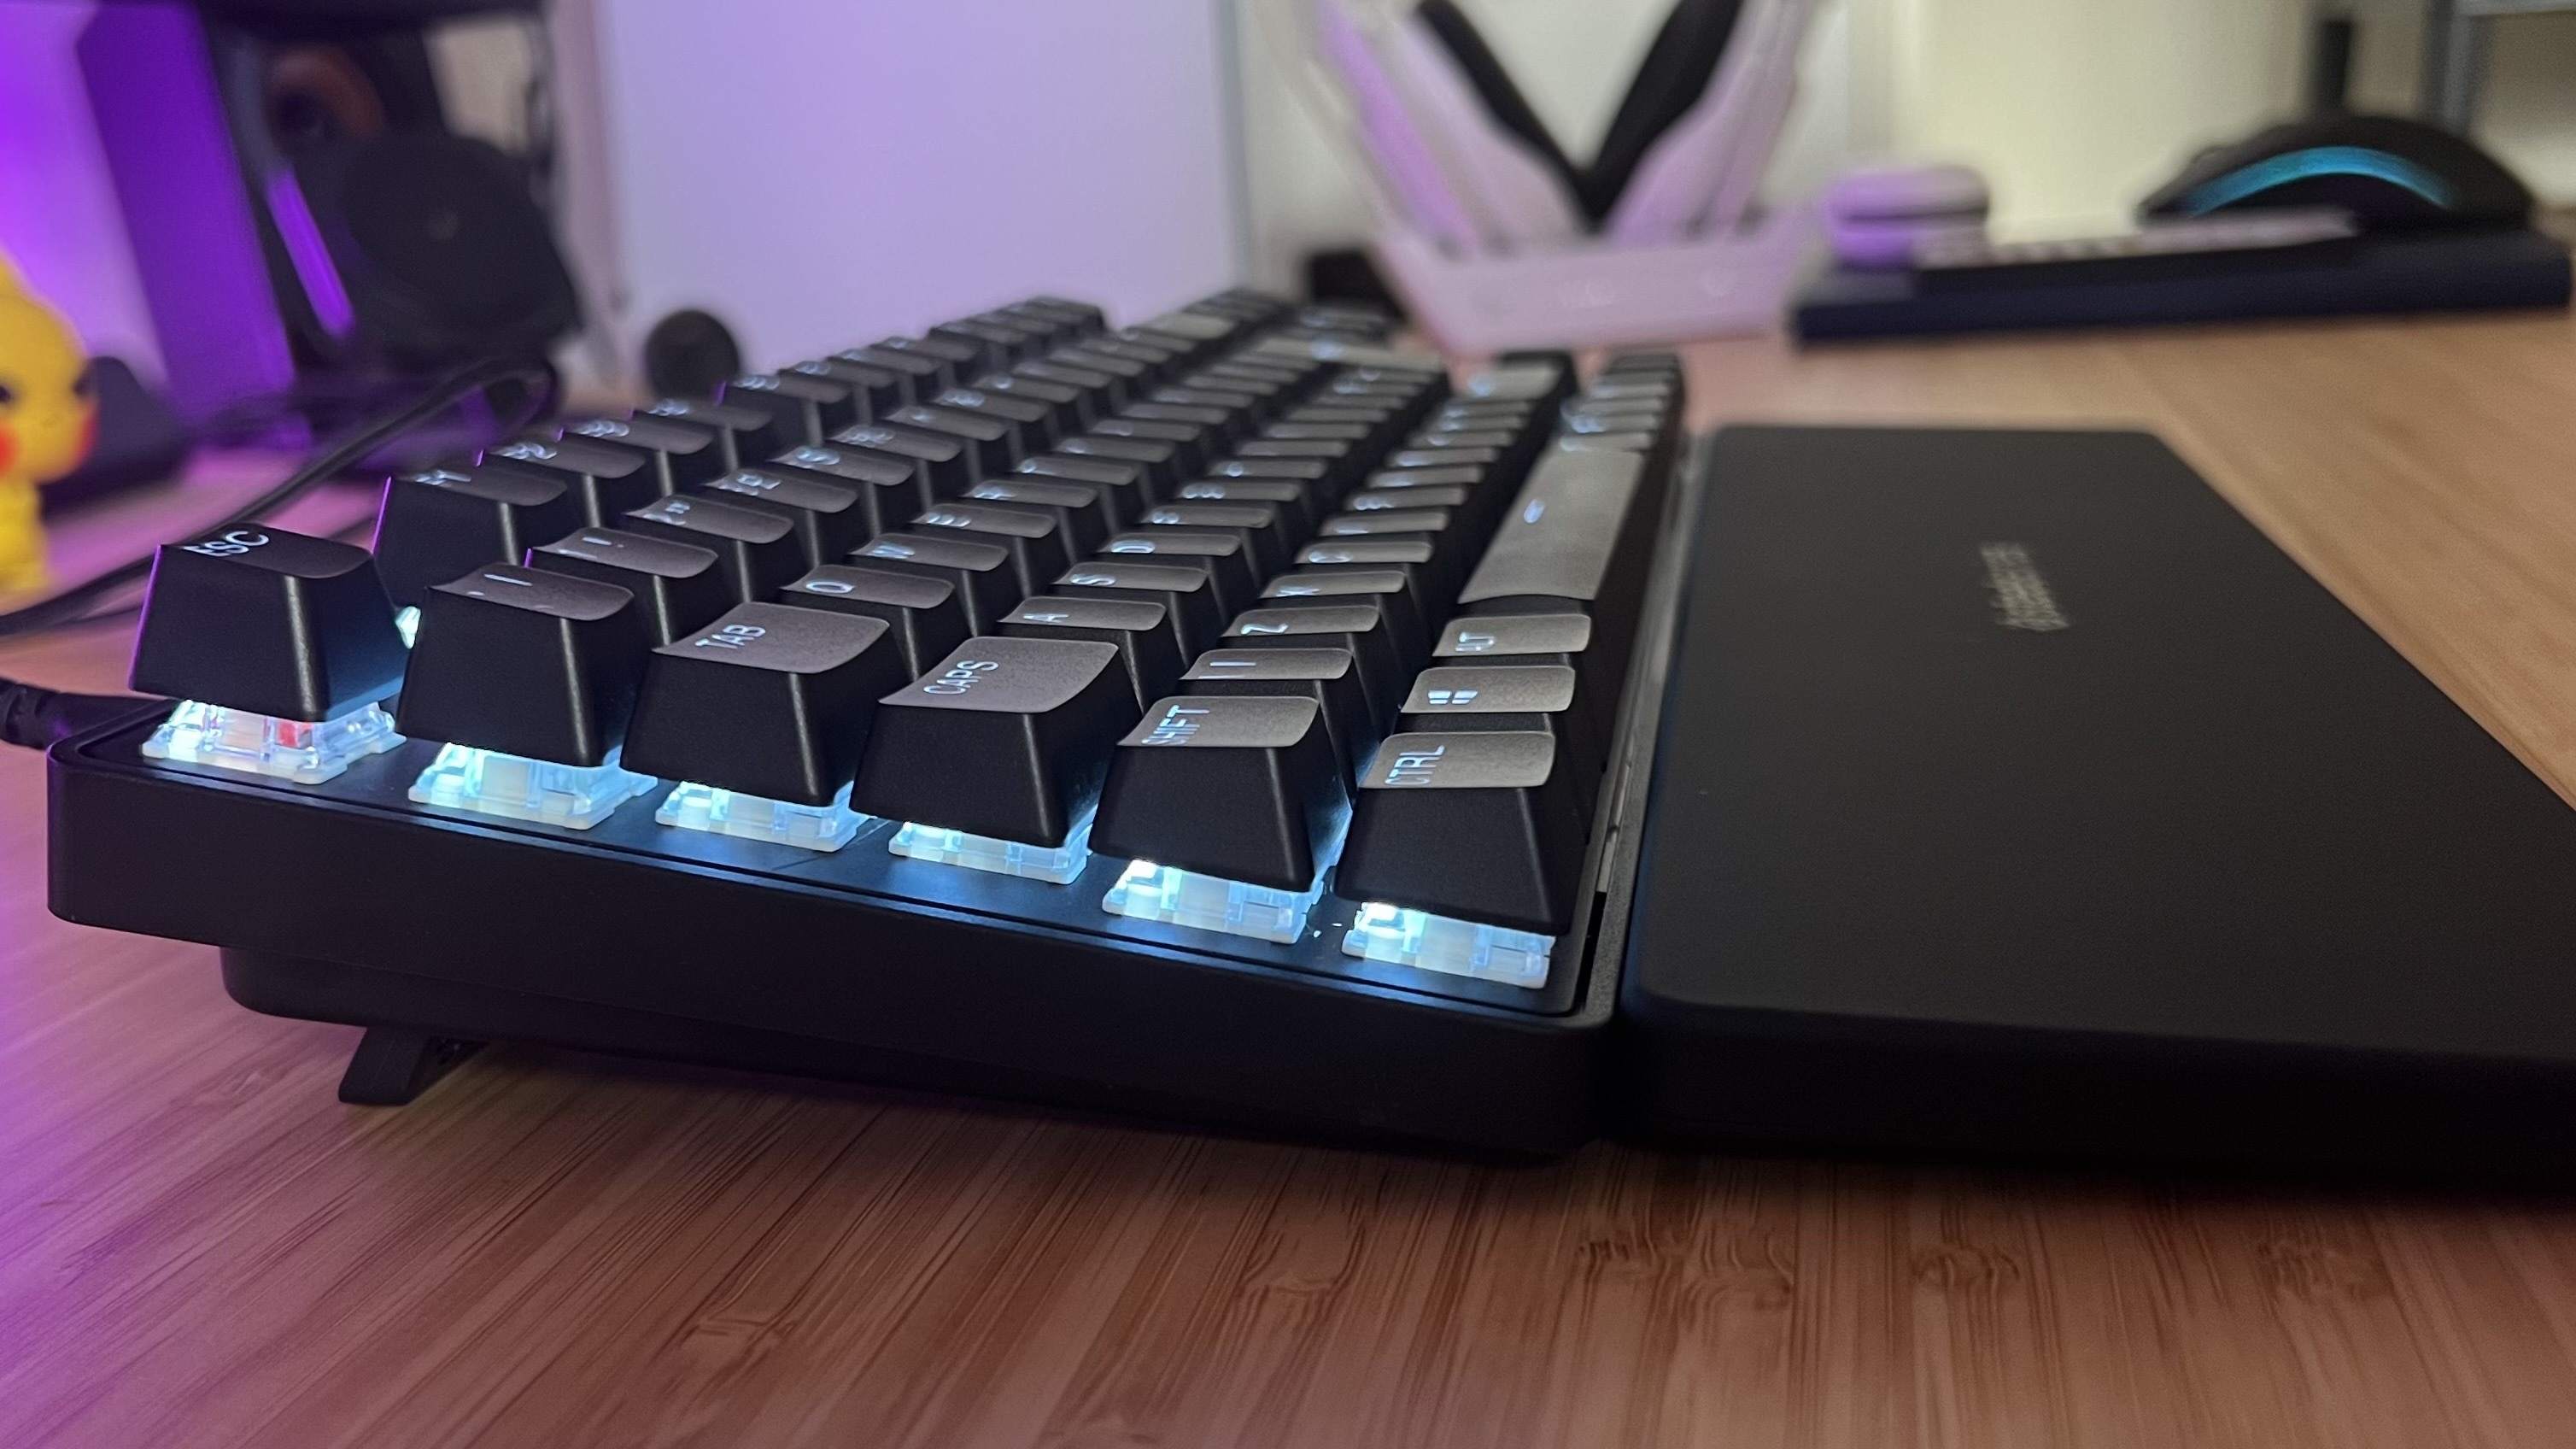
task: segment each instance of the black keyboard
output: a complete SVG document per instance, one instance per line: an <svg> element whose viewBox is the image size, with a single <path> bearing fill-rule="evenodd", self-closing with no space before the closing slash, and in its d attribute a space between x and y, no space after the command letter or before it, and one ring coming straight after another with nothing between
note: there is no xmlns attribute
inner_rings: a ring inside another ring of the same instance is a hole
<svg viewBox="0 0 2576 1449"><path fill-rule="evenodd" d="M1081 304L1038 298L608 418L574 419L387 484L373 550L256 527L164 547L137 640L134 686L179 701L167 718L83 742L57 776L55 908L76 919L221 945L228 989L253 1009L370 1028L342 1091L354 1101L404 1101L477 1042L508 1039L1296 1130L1552 1152L1591 1136L1672 600L1684 390L1671 355L1615 356L1587 381L1567 355L1512 356L1465 375L1387 345L1384 318L1230 292L1126 328ZM178 843L194 865L138 878L131 863Z"/></svg>

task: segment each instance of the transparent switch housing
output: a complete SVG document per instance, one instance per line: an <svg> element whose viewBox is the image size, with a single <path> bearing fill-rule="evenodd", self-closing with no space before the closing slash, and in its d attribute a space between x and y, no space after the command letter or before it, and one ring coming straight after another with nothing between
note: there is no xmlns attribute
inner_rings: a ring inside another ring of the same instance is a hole
<svg viewBox="0 0 2576 1449"><path fill-rule="evenodd" d="M655 820L664 825L827 852L838 851L865 830L875 818L849 808L851 786L844 784L831 802L817 806L802 805L686 781L676 786L655 813Z"/></svg>
<svg viewBox="0 0 2576 1449"><path fill-rule="evenodd" d="M1555 936L1474 923L1374 901L1363 905L1343 939L1342 951L1349 956L1534 989L1544 987Z"/></svg>
<svg viewBox="0 0 2576 1449"><path fill-rule="evenodd" d="M1087 862L1092 816L1087 813L1069 833L1062 846L1048 847L983 836L943 827L907 821L888 842L892 853L912 858L1059 884L1069 884L1082 872Z"/></svg>
<svg viewBox="0 0 2576 1449"><path fill-rule="evenodd" d="M142 746L144 756L252 773L304 784L319 784L340 775L354 762L404 743L390 715L373 703L331 720L314 722L283 719L194 701L182 702Z"/></svg>
<svg viewBox="0 0 2576 1449"><path fill-rule="evenodd" d="M595 767L577 767L448 743L409 789L409 798L420 803L579 830L594 826L623 802L656 786L656 779L622 769L615 754Z"/></svg>
<svg viewBox="0 0 2576 1449"><path fill-rule="evenodd" d="M1301 939L1310 911L1324 893L1321 879L1301 893L1191 872L1145 860L1133 860L1103 899L1103 908L1115 915L1179 925L1285 944Z"/></svg>

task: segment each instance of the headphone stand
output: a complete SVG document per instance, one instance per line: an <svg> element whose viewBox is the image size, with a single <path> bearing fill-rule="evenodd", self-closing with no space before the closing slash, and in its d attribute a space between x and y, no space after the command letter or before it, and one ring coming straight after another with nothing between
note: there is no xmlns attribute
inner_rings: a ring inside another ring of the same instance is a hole
<svg viewBox="0 0 2576 1449"><path fill-rule="evenodd" d="M1376 259L1418 322L1445 352L1489 356L1516 349L1625 345L1777 329L1818 230L1812 210L1802 206L1755 216L1733 232L1672 244L1624 245L1597 238L1511 252L1454 253L1399 220L1386 220L1371 243Z"/></svg>

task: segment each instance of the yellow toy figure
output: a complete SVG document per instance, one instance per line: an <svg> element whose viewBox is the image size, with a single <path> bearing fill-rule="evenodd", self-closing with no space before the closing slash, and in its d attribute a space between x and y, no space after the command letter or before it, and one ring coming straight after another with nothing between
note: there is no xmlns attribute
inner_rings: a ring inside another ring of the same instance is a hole
<svg viewBox="0 0 2576 1449"><path fill-rule="evenodd" d="M4 254L0 256L0 595L42 590L48 583L44 538L39 515L38 486L72 472L90 452L94 428L94 403L86 360L72 332L57 315L26 291Z"/></svg>

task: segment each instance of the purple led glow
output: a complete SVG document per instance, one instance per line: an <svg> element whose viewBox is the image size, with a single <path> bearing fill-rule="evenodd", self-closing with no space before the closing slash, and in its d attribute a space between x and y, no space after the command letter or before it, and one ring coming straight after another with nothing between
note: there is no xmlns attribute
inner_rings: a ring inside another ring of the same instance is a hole
<svg viewBox="0 0 2576 1449"><path fill-rule="evenodd" d="M282 168L269 177L265 190L271 215L316 319L332 336L346 338L355 326L352 304L293 171Z"/></svg>

